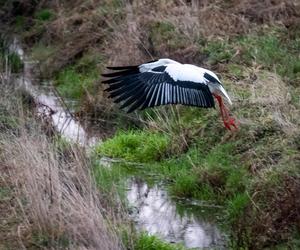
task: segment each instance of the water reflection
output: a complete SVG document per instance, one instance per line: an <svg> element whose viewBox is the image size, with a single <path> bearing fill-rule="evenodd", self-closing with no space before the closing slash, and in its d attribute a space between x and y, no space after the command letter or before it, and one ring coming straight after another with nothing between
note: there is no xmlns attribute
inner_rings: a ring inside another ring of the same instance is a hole
<svg viewBox="0 0 300 250"><path fill-rule="evenodd" d="M50 118L53 127L62 135L69 141L78 143L85 146L91 146L96 144L99 139L93 136L89 136L85 130L81 125L78 120L74 118L69 110L65 107L63 102L53 90L52 83L50 83L43 85L34 85L32 81L34 73L33 74L37 62L28 60L24 55L24 51L23 50L15 38L9 49L13 51L19 55L24 64L24 69L23 73L18 79L20 87L23 87L34 98L37 105L39 115L42 117Z"/></svg>
<svg viewBox="0 0 300 250"><path fill-rule="evenodd" d="M189 215L186 213L180 216L176 208L176 204L169 198L166 191L162 189L157 185L150 187L145 183L134 179L129 181L129 189L127 193L127 197L130 205L134 207L132 216L136 223L138 228L148 231L150 234L159 236L169 242L178 243L182 241L187 248L199 248L218 247L218 249L224 248L224 237L215 225L198 217L193 214Z"/></svg>

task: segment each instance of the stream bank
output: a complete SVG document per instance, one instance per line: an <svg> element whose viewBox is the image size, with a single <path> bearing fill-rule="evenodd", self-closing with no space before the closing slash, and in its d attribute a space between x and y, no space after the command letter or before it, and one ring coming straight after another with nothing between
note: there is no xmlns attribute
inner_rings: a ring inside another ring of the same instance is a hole
<svg viewBox="0 0 300 250"><path fill-rule="evenodd" d="M40 67L44 76L54 80L61 95L82 101L80 108L96 123L103 126L100 121L109 121L109 132L113 121L119 131L111 133L103 140L107 150L99 151L98 157L122 158L126 161L144 162L155 154L155 162L144 166L144 172L154 175L157 183L161 182L171 198L176 197L203 200L222 206L224 224L229 228L230 249L300 249L300 208L299 195L300 189L299 159L300 98L299 35L300 7L298 0L268 1L202 1L198 4L193 1L123 1L115 0L75 1L48 1L18 0L3 2L0 18L2 33L17 33L28 47L30 54L41 62ZM217 73L233 101L232 112L241 123L239 131L233 135L223 130L216 110L205 110L182 107L163 116L164 109L155 109L160 116L153 116L153 109L147 111L147 116L141 111L130 117L147 119L147 125L123 126L129 120L127 116L121 121L115 117L123 113L105 95L99 82L106 66L135 65L157 57L174 59L184 63L192 63L211 70ZM139 249L165 249L153 241L148 241ZM164 142L164 150L153 153L154 148L149 141ZM110 181L115 180L119 170L115 165L111 169ZM109 148L106 143L109 136L113 136ZM170 141L164 141L165 133L169 133Z"/></svg>
<svg viewBox="0 0 300 250"><path fill-rule="evenodd" d="M161 184L159 180L153 185L149 185L146 179L132 175L126 177L125 181L126 191L125 190L126 202L130 209L130 216L134 222L138 231L144 231L151 235L154 235L170 243L182 244L187 248L207 248L216 247L219 249L225 249L226 245L226 236L220 229L214 217L220 213L220 207L215 210L219 210L216 214L209 212L205 205L191 205L191 203L184 200L179 201L170 198L165 186ZM18 54L25 65L23 72L17 80L19 87L25 89L34 99L37 106L37 111L39 116L50 121L55 130L64 138L72 143L76 143L90 150L95 144L99 145L101 139L90 133L87 128L83 128L80 122L73 116L71 107L73 102L62 98L57 93L51 81L34 82L34 70L38 62L33 61L27 58L17 39L14 39L9 49ZM113 168L113 164L105 164L100 160L99 168Z"/></svg>

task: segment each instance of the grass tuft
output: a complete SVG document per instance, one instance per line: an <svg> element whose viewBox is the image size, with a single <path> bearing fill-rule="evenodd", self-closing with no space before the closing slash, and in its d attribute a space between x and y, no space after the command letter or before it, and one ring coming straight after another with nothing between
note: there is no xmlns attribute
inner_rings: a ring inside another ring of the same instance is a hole
<svg viewBox="0 0 300 250"><path fill-rule="evenodd" d="M233 198L227 201L226 208L227 215L226 216L226 220L228 220L229 224L233 225L236 221L237 219L242 217L245 212L246 207L248 206L250 202L249 195L246 193L237 193L237 194L233 196Z"/></svg>
<svg viewBox="0 0 300 250"><path fill-rule="evenodd" d="M182 34L177 31L175 26L172 23L168 22L160 21L152 24L151 23L149 35L150 36L150 40L154 48L157 48L163 45L167 48L172 50L180 48L184 46L184 38Z"/></svg>
<svg viewBox="0 0 300 250"><path fill-rule="evenodd" d="M79 101L84 95L87 92L91 89L94 83L98 76L97 72L79 73L75 68L71 66L72 67L67 67L67 68L58 73L56 80L57 89L62 96L66 98L68 98Z"/></svg>
<svg viewBox="0 0 300 250"><path fill-rule="evenodd" d="M11 68L11 72L14 73L20 73L23 69L23 63L21 59L18 54L17 54L13 52L11 53L9 53L7 57L8 57L8 62Z"/></svg>
<svg viewBox="0 0 300 250"><path fill-rule="evenodd" d="M151 236L145 233L141 233L143 234L140 234L136 241L134 246L134 250L159 250L157 249L164 250L182 250L187 249L182 246L177 244L172 244L166 243L161 240L155 236Z"/></svg>
<svg viewBox="0 0 300 250"><path fill-rule="evenodd" d="M141 163L158 161L165 157L168 147L170 141L168 136L161 133L145 131L147 130L142 131L137 131L119 132L111 139L106 140L105 142L100 144L96 149L97 154L117 158L122 158L128 161L135 162L143 162Z"/></svg>
<svg viewBox="0 0 300 250"><path fill-rule="evenodd" d="M37 11L34 16L35 16L35 19L41 21L48 21L54 18L54 14L51 9L44 9Z"/></svg>
<svg viewBox="0 0 300 250"><path fill-rule="evenodd" d="M0 115L16 117L18 122L13 126L17 126L18 132L8 127L6 130L0 129L0 154L1 164L0 181L9 184L10 189L14 191L14 205L6 203L11 205L10 210L16 211L11 216L17 220L13 225L22 230L10 230L9 225L6 231L12 233L19 242L14 242L13 249L28 248L52 248L59 249L66 248L77 249L83 247L101 249L121 249L121 244L114 227L110 223L113 219L112 213L106 212L104 199L96 188L89 170L90 162L86 155L84 150L74 145L67 145L61 141L56 142L55 138L48 137L41 124L27 107L23 106L21 98L14 89L12 81L7 83L8 79L0 84L3 96L0 101ZM3 231L3 238L13 237ZM0 196L6 196L5 191L1 191ZM64 152L68 146L68 157Z"/></svg>

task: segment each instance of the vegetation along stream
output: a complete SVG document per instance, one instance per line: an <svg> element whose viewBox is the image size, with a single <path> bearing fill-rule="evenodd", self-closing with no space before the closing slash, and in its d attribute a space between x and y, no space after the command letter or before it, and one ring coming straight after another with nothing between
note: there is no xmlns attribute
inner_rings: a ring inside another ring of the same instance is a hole
<svg viewBox="0 0 300 250"><path fill-rule="evenodd" d="M74 1L0 0L0 120L0 219L0 249L97 249L104 250L119 249L142 250L228 249L300 249L300 4L298 0L203 1L189 0L150 1L146 0L94 0ZM178 105L168 105L127 113L108 96L102 74L110 72L106 66L137 65L158 58L167 58L209 69L219 77L232 101L229 114L237 120L239 129L233 132L225 130L221 120L219 107L207 109Z"/></svg>
<svg viewBox="0 0 300 250"><path fill-rule="evenodd" d="M155 235L164 240L171 243L180 243L189 248L200 248L217 247L222 250L226 245L226 235L219 227L217 221L218 216L221 212L221 207L184 199L171 199L164 184L160 183L160 179L152 178L151 185L147 183L148 178L144 175L140 176L133 172L126 175L123 182L126 201L130 209L130 217L135 222L137 229L147 232L151 235ZM65 98L62 100L55 90L52 82L40 80L34 84L34 77L33 73L38 63L29 59L24 52L18 40L15 37L9 48L10 52L19 55L24 65L23 73L16 80L20 88L24 88L35 100L37 104L37 111L39 116L51 123L57 132L61 134L64 138L73 143L78 143L89 150L97 144L99 146L101 139L90 133L88 127L83 128L80 123L72 114L72 101ZM101 174L101 168L113 168L114 159L104 158L100 159L98 168ZM115 185L121 185L119 182Z"/></svg>

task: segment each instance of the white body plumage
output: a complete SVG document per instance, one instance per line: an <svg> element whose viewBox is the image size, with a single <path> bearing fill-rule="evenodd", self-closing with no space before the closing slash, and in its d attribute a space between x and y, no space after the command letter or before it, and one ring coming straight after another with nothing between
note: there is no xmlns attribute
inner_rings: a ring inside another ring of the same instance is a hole
<svg viewBox="0 0 300 250"><path fill-rule="evenodd" d="M216 74L209 70L190 64L182 64L176 61L169 59L160 59L154 62L142 64L139 67L140 72L149 72L158 73L151 70L161 66L166 66L165 72L166 72L172 77L174 81L189 81L198 83L205 84L210 88L211 93L221 94L227 101L232 106L232 102L226 91L221 84L214 84L204 77L205 72L206 73L213 77L220 83L222 82L219 79Z"/></svg>

